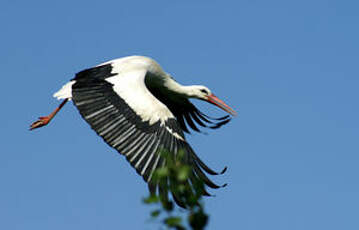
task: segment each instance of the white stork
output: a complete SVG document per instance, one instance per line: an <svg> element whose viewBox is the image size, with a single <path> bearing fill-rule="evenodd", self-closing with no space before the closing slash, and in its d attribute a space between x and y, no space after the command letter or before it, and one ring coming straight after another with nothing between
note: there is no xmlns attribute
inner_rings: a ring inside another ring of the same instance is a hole
<svg viewBox="0 0 359 230"><path fill-rule="evenodd" d="M221 118L211 118L200 111L187 99L194 98L206 101L215 105L234 116L236 112L213 94L207 87L198 85L188 86L183 86L178 83L151 58L140 56L131 56L113 60L82 71L76 74L74 78L53 95L58 99L65 99L49 116L41 117L31 125L30 130L47 125L68 100L72 100L82 116L96 133L103 138L106 143L125 156L130 163L149 185L151 192L156 192L157 188L151 181L154 172L158 167L163 167L166 163L162 156L156 151L163 148L175 156L180 150L185 152L185 163L192 167L190 183L200 180L213 189L221 187L211 181L202 170L211 175L219 174L208 167L194 152L186 140L183 132L189 132L187 125L195 131L199 131L195 123L203 127L218 128L226 123L231 119L228 115ZM172 194L175 201L182 207L181 201L177 199L176 194Z"/></svg>

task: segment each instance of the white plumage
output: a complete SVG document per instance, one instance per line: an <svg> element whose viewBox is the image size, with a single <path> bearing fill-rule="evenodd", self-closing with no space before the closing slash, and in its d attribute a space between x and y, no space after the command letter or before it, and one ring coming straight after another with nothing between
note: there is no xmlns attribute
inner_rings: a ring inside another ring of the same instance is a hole
<svg viewBox="0 0 359 230"><path fill-rule="evenodd" d="M53 95L54 97L60 100L61 99L67 99L65 98L71 99L72 95L72 86L75 82L76 81L71 81L62 86L62 88Z"/></svg>

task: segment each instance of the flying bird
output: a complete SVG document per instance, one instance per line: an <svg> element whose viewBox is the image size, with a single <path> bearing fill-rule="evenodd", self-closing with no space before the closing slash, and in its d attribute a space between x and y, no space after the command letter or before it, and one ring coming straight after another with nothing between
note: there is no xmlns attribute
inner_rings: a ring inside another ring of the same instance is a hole
<svg viewBox="0 0 359 230"><path fill-rule="evenodd" d="M192 184L199 180L212 189L221 187L210 180L205 173L212 175L222 174L226 169L219 173L209 168L195 153L187 141L184 132L189 133L190 128L199 132L197 125L214 129L220 127L229 122L231 118L229 115L219 118L210 117L199 110L188 100L192 98L202 100L217 106L235 117L236 112L213 94L207 87L199 85L184 86L176 82L172 76L164 71L158 63L149 57L137 56L130 56L113 60L82 71L76 74L74 78L53 95L58 99L63 99L62 103L48 116L42 117L31 125L30 130L47 125L68 101L72 100L83 118L100 137L109 145L127 158L130 163L148 184L151 192L161 191L161 185L153 183L153 175L155 170L166 165L166 159L157 152L163 148L175 157L182 150L185 156L182 160L191 167L190 178L186 183ZM178 205L185 206L173 191L172 196ZM206 191L204 195L210 195Z"/></svg>

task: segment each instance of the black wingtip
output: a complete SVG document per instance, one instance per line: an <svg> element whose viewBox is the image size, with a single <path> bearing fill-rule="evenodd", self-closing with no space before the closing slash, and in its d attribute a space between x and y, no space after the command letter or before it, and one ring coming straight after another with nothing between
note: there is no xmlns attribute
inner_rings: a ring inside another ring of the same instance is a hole
<svg viewBox="0 0 359 230"><path fill-rule="evenodd" d="M208 127L212 129L217 129L226 124L230 121L231 121L231 118L226 119L228 120L224 120L217 123L215 123L215 125Z"/></svg>
<svg viewBox="0 0 359 230"><path fill-rule="evenodd" d="M228 169L226 165L224 168L220 173L220 174L224 174L227 170Z"/></svg>
<svg viewBox="0 0 359 230"><path fill-rule="evenodd" d="M203 191L203 196L212 197L215 195L209 193L205 188Z"/></svg>
<svg viewBox="0 0 359 230"><path fill-rule="evenodd" d="M227 186L229 184L227 183L224 184L220 187L223 188Z"/></svg>
<svg viewBox="0 0 359 230"><path fill-rule="evenodd" d="M222 120L231 119L230 115L228 115L215 119L218 120Z"/></svg>
<svg viewBox="0 0 359 230"><path fill-rule="evenodd" d="M231 115L226 115L222 117L217 118L209 116L198 110L199 113L209 119L214 120L220 121L221 120L225 120L231 117L229 116Z"/></svg>
<svg viewBox="0 0 359 230"><path fill-rule="evenodd" d="M216 195L212 194L211 193L210 197L218 197Z"/></svg>

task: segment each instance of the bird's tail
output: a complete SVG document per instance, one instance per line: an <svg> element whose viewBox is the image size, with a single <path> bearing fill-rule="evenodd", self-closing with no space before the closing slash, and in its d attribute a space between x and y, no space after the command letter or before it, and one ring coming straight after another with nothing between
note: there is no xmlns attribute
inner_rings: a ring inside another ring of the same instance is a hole
<svg viewBox="0 0 359 230"><path fill-rule="evenodd" d="M67 99L65 98L71 99L72 97L72 86L75 82L76 81L71 81L62 86L62 88L60 90L53 94L53 96L59 100L62 99Z"/></svg>

